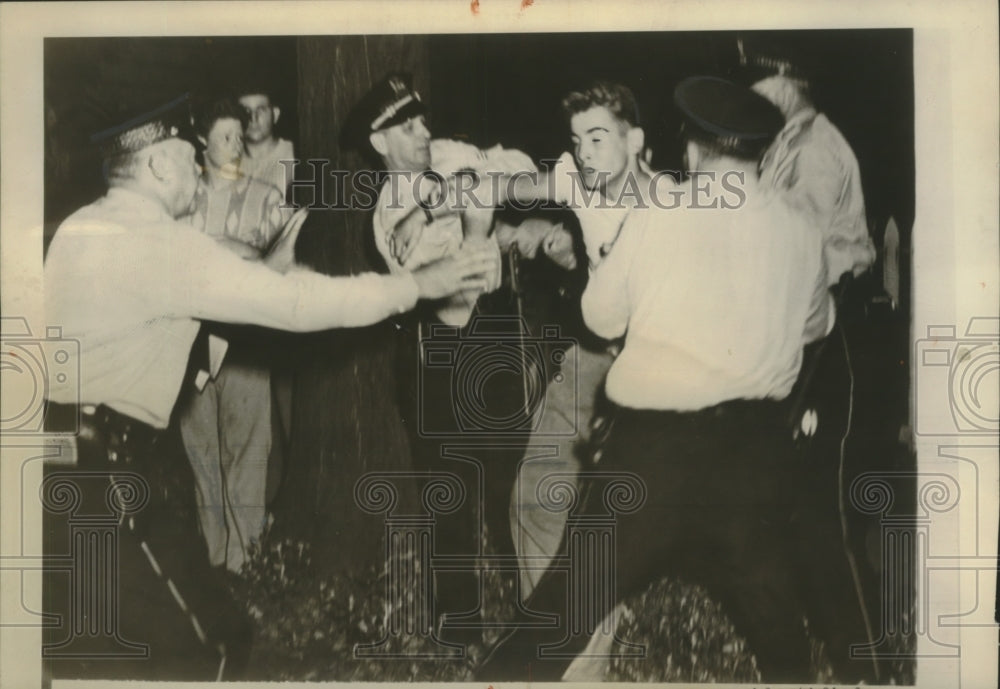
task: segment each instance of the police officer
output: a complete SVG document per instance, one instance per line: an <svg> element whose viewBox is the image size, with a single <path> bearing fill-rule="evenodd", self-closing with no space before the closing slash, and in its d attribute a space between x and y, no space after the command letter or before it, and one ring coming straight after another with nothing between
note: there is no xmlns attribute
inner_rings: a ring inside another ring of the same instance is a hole
<svg viewBox="0 0 1000 689"><path fill-rule="evenodd" d="M822 232L828 280L832 287L849 271L856 279L875 263L876 251L869 230L859 165L852 148L841 132L824 113L818 112L810 94L811 85L801 57L796 60L795 51L774 41L744 37L738 41L741 63L748 74L758 77L751 87L780 109L786 124L762 159L761 183L786 195L788 202L809 215Z"/></svg>
<svg viewBox="0 0 1000 689"><path fill-rule="evenodd" d="M100 676L202 679L230 676L247 649L246 629L225 592L214 580L193 513L193 481L179 437L168 428L201 319L257 325L289 331L308 331L370 324L412 308L420 298L442 298L458 290L479 288L490 262L481 252L468 251L404 275L333 278L294 268L283 274L274 269L288 260L295 237L293 225L265 263L247 262L178 218L190 212L199 176L193 145L182 137L191 124L185 96L97 135L109 188L105 196L72 214L56 231L44 267L46 318L79 343L79 387L54 379L48 392L50 423L79 413L82 420L79 469L104 471L113 483L116 471L138 472L150 486L150 504L120 526L120 607L124 637L151 645L148 661L97 663L91 672Z"/></svg>
<svg viewBox="0 0 1000 689"><path fill-rule="evenodd" d="M448 181L461 171L482 176L535 169L528 156L499 146L484 150L456 140L433 139L426 119L427 108L407 74L390 74L375 84L354 107L341 133L344 144L365 153L385 173L371 219L371 233L376 247L392 275L418 269L427 262L474 245L494 257L493 270L485 288L465 290L416 312L400 333L400 390L404 417L410 430L415 466L426 472L450 472L463 482L465 498L460 508L435 520L435 554L464 558L468 566L462 571L436 571L436 614L439 638L468 645L481 642L479 579L476 558L483 553L482 530L485 521L492 552L514 557L514 548L508 519L509 498L526 439L522 380L516 376L490 375L491 357L483 357L483 388L477 388L487 408L481 411L487 416L506 415L511 409L512 423L489 437L478 431L469 437L457 417L463 404L478 404L456 379L457 369L427 366L418 357L421 347L443 330L454 334L447 344L477 347L475 339L465 339L476 327L476 315L490 314L492 334L509 345L518 343L517 320L510 319L509 292L500 289L503 270L500 251L493 232L493 206L466 199L463 209L449 193ZM449 455L447 445L462 444L461 457ZM421 423L437 432L422 433ZM470 438L479 447L470 451ZM465 380L476 380L473 372Z"/></svg>
<svg viewBox="0 0 1000 689"><path fill-rule="evenodd" d="M720 79L695 76L676 86L675 103L683 116L688 168L694 172L676 209L647 208L631 213L610 253L592 275L581 302L585 321L596 334L609 339L625 335L624 347L607 374L606 393L618 408L599 465L601 471L637 476L645 488L645 504L634 512L616 515L614 571L598 573L600 582L616 581L614 594L592 605L569 599L565 574L549 569L526 605L538 613L589 611L584 627L591 630L618 601L668 574L705 587L721 604L756 655L764 681L809 681L810 655L785 536L783 481L791 466L791 437L785 426L782 403L796 380L805 343L824 336L832 325L832 302L827 292L819 231L779 199L760 190L757 177L759 159L784 122L778 109L752 91ZM574 655L582 651L588 636L514 624L478 672L483 679L558 680ZM591 490L583 500L582 514L605 513L598 473L584 479ZM540 645L565 639L557 657L540 653Z"/></svg>

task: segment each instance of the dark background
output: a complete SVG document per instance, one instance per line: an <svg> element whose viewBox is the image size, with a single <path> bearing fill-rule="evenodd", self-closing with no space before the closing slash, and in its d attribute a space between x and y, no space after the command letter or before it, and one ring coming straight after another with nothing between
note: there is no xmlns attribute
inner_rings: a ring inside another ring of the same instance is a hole
<svg viewBox="0 0 1000 689"><path fill-rule="evenodd" d="M148 104L156 104L188 91L206 98L251 78L269 85L282 108L279 134L296 142L301 157L323 156L335 141L308 141L314 129L335 135L353 93L361 94L388 69L408 69L431 107L433 132L486 145L498 143L523 149L536 158L558 156L568 146L568 134L558 106L565 92L594 78L607 78L630 85L638 98L655 168L680 168L676 117L671 104L672 87L684 77L703 73L739 79L736 32L679 32L671 33L534 34L335 37L117 38L46 39L45 47L46 167L45 222L58 224L71 210L103 193L98 164L88 141L91 134ZM869 214L878 230L890 215L895 216L906 239L914 217L912 32L905 30L782 31L781 40L808 59L815 101L853 145L860 164Z"/></svg>
<svg viewBox="0 0 1000 689"><path fill-rule="evenodd" d="M297 157L329 159L332 168L356 169L362 160L341 152L336 136L350 108L374 83L390 71L412 71L415 85L429 105L432 132L486 146L498 143L522 149L537 159L556 157L569 146L568 131L558 103L567 91L598 77L623 82L636 92L655 168L681 169L677 118L671 103L673 86L684 77L706 73L740 80L735 32L264 37L242 38L50 38L45 41L45 240L68 214L104 193L99 161L88 136L189 90L199 99L213 96L250 77L268 84L283 112L277 133L296 142ZM282 345L296 381L291 439L282 497L275 506L276 526L287 535L319 543L319 560L332 566L380 562L382 518L345 510L355 478L368 471L410 468L410 449L394 397L392 326L382 325L291 338ZM911 30L782 31L780 38L809 67L815 103L845 135L859 159L872 235L880 248L886 220L895 216L900 230L902 321L894 334L903 379L907 370L911 232L914 212L913 69ZM366 219L354 211L325 211L303 231L296 253L306 265L336 275L374 268L365 251ZM895 417L906 417L906 390L886 394Z"/></svg>

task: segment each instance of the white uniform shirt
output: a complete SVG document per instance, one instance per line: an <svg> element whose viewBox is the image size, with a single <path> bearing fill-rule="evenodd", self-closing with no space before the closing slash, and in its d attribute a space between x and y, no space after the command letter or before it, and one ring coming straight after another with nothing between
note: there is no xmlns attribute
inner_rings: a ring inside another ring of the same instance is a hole
<svg viewBox="0 0 1000 689"><path fill-rule="evenodd" d="M243 260L192 226L172 219L158 202L123 188L112 188L105 197L71 215L57 230L44 265L46 322L62 327L63 337L76 339L80 346L80 391L52 380L48 397L54 402L104 404L160 429L167 426L201 319L257 325L294 332L367 325L414 307L419 293L412 276L382 276L328 277L298 269L282 275L261 264Z"/></svg>
<svg viewBox="0 0 1000 689"><path fill-rule="evenodd" d="M457 214L442 216L425 227L418 243L404 265L393 256L390 247L390 239L396 226L418 204L418 196L426 202L428 193L435 187L434 178L415 174L392 174L381 187L373 219L373 229L376 246L392 273L408 272L444 257L454 255L465 243L461 219ZM511 171L530 159L516 151L508 151L498 147L484 151L463 142L436 139L430 142L431 169L446 179L460 170L470 170L481 172L491 169ZM449 325L461 326L467 324L481 290L466 290L444 301L436 311L439 318ZM487 292L497 289L500 285L502 272L499 247L493 234L486 240L486 245L495 251L495 268L488 277Z"/></svg>
<svg viewBox="0 0 1000 689"><path fill-rule="evenodd" d="M839 130L824 116L811 107L806 107L791 116L762 160L761 169L761 184L785 192L789 203L808 215L822 232L829 284L836 284L843 273L850 271L859 276L875 262L876 250L869 234L858 162L850 146Z"/></svg>
<svg viewBox="0 0 1000 689"><path fill-rule="evenodd" d="M608 373L606 388L609 398L622 406L644 409L692 411L733 399L784 398L790 392L801 366L803 345L828 333L833 323L833 302L827 290L819 230L776 198L753 192L739 210L690 209L686 200L676 209L634 210L626 221L615 247L593 273L582 299L583 319L596 334L609 339L626 335L625 346Z"/></svg>

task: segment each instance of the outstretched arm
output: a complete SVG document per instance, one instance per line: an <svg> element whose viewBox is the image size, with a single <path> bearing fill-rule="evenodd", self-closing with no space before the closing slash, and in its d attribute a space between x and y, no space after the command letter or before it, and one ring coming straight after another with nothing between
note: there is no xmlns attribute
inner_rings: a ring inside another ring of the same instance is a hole
<svg viewBox="0 0 1000 689"><path fill-rule="evenodd" d="M172 242L174 249L158 269L161 283L166 285L171 315L262 326L291 331L307 331L368 325L413 307L418 298L437 299L465 290L478 288L485 284L484 274L493 266L493 256L486 251L470 250L428 265L411 273L388 275L365 274L345 277L329 277L301 269L293 269L283 275L258 262L245 261L198 232L177 233Z"/></svg>

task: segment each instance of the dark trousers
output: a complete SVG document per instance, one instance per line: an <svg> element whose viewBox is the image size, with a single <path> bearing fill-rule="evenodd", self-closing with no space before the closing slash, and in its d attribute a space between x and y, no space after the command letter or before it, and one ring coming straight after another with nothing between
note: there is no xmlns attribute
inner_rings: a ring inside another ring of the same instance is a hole
<svg viewBox="0 0 1000 689"><path fill-rule="evenodd" d="M455 510L435 513L433 554L466 563L462 568L434 570L435 617L442 622L441 635L444 640L462 643L481 640L482 574L477 570L479 556L488 553L516 557L509 522L510 497L528 436L528 422L524 409L524 383L519 372L498 366L490 348L494 342L519 343L515 322L498 315L489 320L497 339L478 340L469 334L473 325L447 331L453 334L442 337L434 316L425 314L421 324L411 321L408 329L401 329L400 372L403 414L411 433L414 468L430 475L447 474L461 483L464 500ZM426 351L452 353L451 365L436 365L433 353L421 359L421 340ZM490 424L498 418L509 419L509 423ZM483 416L469 414L470 408ZM477 365L465 366L472 359Z"/></svg>
<svg viewBox="0 0 1000 689"><path fill-rule="evenodd" d="M453 382L454 371L425 369L421 378L422 408L420 416L428 427L452 431L447 435L416 433L413 442L415 468L433 475L444 473L458 479L465 497L461 505L452 512L436 514L434 525L434 555L463 558L468 566L462 570L435 570L436 616L448 615L441 633L446 640L466 641L478 639L482 630L477 628L481 620L481 578L475 558L487 552L514 557L515 552L509 524L510 497L519 461L523 455L527 432L490 435L464 433L456 417L456 392ZM520 380L497 379L494 393L498 396L514 397L520 388ZM448 622L470 625L464 633ZM487 404L511 406L491 398Z"/></svg>
<svg viewBox="0 0 1000 689"><path fill-rule="evenodd" d="M71 487L80 497L78 506L69 513L49 507L44 517L44 551L50 562L43 574L43 608L59 616L60 624L46 629L45 641L48 669L56 677L203 680L238 677L249 651L251 625L235 604L219 573L211 568L198 526L192 472L176 429L160 431L101 406L94 415L83 415L81 432L77 436L78 460L75 467L48 466L46 481ZM110 515L112 530L104 532L113 569L87 569L78 575L55 565L70 556L78 570L84 555L72 541L73 525L107 524ZM80 599L112 581L107 601L114 609L101 630L80 618ZM128 496L130 485L140 485L149 501L116 524L106 496L117 484ZM50 418L68 412L50 404Z"/></svg>
<svg viewBox="0 0 1000 689"><path fill-rule="evenodd" d="M721 605L756 655L764 681L808 681L810 655L788 542L790 504L785 485L790 476L791 447L780 404L736 401L693 413L619 410L597 469L601 472L630 472L645 485L646 503L635 512L615 515L614 594L589 607L569 599L567 572L549 569L525 605L537 613L557 613L561 622L558 629L516 624L479 671L483 680L556 681L589 640L586 634L567 635L568 604L589 612L590 619L582 620L584 629L594 629L622 598L641 592L655 580L668 574L704 587ZM607 514L606 496L601 489L604 476L586 476L581 514ZM547 658L538 647L565 641L559 657ZM591 569L604 577L600 563Z"/></svg>

